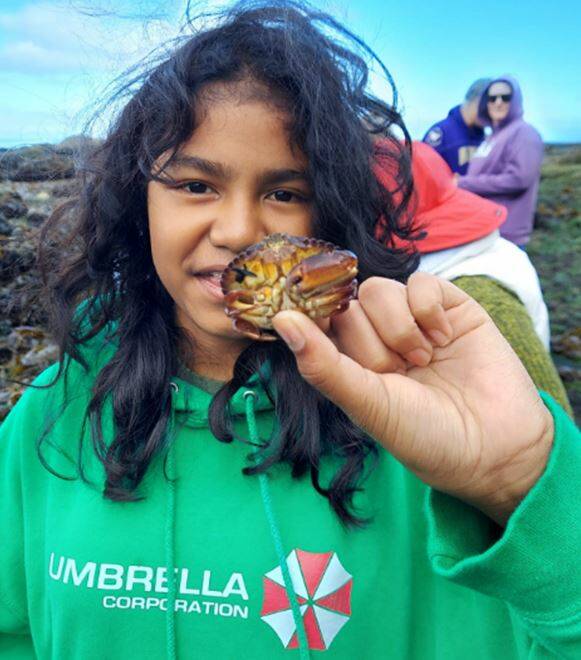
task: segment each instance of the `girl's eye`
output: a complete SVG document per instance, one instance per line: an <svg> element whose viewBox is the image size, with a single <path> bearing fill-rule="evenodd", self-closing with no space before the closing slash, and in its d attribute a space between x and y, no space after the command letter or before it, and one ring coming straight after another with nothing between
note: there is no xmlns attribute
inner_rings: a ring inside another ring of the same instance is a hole
<svg viewBox="0 0 581 660"><path fill-rule="evenodd" d="M291 192L287 190L277 190L270 194L276 201L281 202L301 201L304 199L296 193Z"/></svg>
<svg viewBox="0 0 581 660"><path fill-rule="evenodd" d="M198 195L201 194L206 194L212 190L208 185L198 181L193 181L182 185L180 187L190 193Z"/></svg>

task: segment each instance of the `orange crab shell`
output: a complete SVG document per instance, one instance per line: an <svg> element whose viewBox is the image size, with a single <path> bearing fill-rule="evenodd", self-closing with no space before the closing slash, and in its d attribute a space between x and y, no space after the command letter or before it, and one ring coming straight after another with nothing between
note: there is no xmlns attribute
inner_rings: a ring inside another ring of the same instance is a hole
<svg viewBox="0 0 581 660"><path fill-rule="evenodd" d="M270 340L278 339L271 322L275 314L285 309L299 310L313 318L327 317L346 310L357 291L357 258L352 252L340 249L333 244L314 238L292 236L285 234L273 234L260 243L249 247L237 256L224 271L221 282L226 304L226 314L232 318L235 329L255 339Z"/></svg>

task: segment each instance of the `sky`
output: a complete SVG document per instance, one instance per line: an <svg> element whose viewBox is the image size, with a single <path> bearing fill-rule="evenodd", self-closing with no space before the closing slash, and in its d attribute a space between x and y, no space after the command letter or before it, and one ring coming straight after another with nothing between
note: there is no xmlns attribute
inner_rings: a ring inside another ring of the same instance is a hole
<svg viewBox="0 0 581 660"><path fill-rule="evenodd" d="M486 4L458 0L317 0L313 2L333 14L367 42L386 64L396 84L404 117L413 138L420 139L432 123L444 117L450 108L460 102L468 85L477 78L511 73L520 81L524 96L525 118L539 130L546 142L581 142L581 37L581 3L576 0L487 0ZM107 94L107 84L158 45L165 44L178 33L185 0L4 0L0 1L0 148L43 142L56 142L80 132ZM195 2L195 8L220 5L219 1ZM386 87L374 79L374 91L383 96Z"/></svg>

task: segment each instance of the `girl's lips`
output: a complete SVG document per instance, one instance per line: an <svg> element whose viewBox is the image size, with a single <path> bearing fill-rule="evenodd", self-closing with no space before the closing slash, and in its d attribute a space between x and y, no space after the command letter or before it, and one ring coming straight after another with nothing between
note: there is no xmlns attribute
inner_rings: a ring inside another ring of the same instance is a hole
<svg viewBox="0 0 581 660"><path fill-rule="evenodd" d="M221 277L222 273L201 273L195 274L195 278L205 292L213 299L223 301L224 297L221 286Z"/></svg>

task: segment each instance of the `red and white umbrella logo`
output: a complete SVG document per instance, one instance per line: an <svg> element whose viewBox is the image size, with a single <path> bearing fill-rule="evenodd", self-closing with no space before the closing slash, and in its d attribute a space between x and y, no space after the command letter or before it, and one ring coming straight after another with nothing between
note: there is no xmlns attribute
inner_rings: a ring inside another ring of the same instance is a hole
<svg viewBox="0 0 581 660"><path fill-rule="evenodd" d="M349 619L351 614L351 601L352 577L343 567L336 553L311 553L296 549L287 556L287 563L292 583L299 605L310 650L325 650L329 648L334 638ZM298 648L298 639L290 603L285 589L281 568L278 566L264 576L264 596L261 617L278 635L284 647L289 649Z"/></svg>

